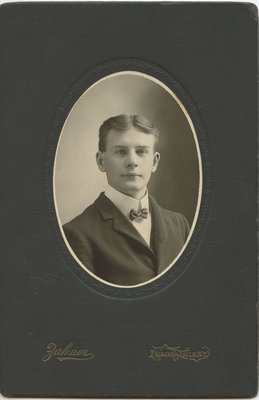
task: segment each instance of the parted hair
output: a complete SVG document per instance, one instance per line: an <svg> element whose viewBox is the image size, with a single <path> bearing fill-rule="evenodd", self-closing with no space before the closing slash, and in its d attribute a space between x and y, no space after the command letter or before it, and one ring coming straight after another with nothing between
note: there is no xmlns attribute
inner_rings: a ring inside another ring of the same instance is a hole
<svg viewBox="0 0 259 400"><path fill-rule="evenodd" d="M108 134L111 129L113 129L124 132L128 130L133 127L143 133L150 134L154 135L155 141L155 146L157 145L158 141L159 132L156 126L152 123L146 118L142 116L138 115L124 114L119 114L121 115L114 116L104 121L99 130L99 151L104 152L106 151L106 139Z"/></svg>

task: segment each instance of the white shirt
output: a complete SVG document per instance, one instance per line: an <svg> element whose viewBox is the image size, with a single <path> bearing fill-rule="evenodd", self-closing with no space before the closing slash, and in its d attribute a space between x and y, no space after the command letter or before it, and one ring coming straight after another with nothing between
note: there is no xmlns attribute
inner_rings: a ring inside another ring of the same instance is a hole
<svg viewBox="0 0 259 400"><path fill-rule="evenodd" d="M131 208L137 211L143 208L147 208L149 211L149 203L148 194L147 190L145 195L142 199L138 200L122 193L118 191L109 185L105 191L105 196L114 203L114 204L125 216L133 225L144 239L150 247L151 225L151 217L149 212L147 219L141 218L137 218L131 221L129 216Z"/></svg>

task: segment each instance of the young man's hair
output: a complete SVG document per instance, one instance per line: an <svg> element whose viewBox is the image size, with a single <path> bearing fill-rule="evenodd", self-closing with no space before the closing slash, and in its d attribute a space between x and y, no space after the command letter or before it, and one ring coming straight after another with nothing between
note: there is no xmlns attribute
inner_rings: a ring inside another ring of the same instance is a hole
<svg viewBox="0 0 259 400"><path fill-rule="evenodd" d="M149 120L142 116L138 115L124 114L120 114L122 115L114 116L104 121L99 130L99 151L104 152L106 151L106 139L109 132L112 129L119 131L125 132L133 127L141 132L148 134L152 134L155 139L155 143L154 147L157 145L158 141L159 132L155 125L149 121Z"/></svg>

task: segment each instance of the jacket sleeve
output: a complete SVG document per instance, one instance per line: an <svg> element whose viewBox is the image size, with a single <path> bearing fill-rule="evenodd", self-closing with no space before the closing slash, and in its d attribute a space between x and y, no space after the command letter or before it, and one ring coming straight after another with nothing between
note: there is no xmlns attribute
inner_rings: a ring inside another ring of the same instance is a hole
<svg viewBox="0 0 259 400"><path fill-rule="evenodd" d="M93 263L93 250L90 242L87 238L82 235L80 231L77 227L72 225L73 224L68 223L63 226L63 230L67 239L68 242L74 253L87 269L93 273L95 273L95 269Z"/></svg>

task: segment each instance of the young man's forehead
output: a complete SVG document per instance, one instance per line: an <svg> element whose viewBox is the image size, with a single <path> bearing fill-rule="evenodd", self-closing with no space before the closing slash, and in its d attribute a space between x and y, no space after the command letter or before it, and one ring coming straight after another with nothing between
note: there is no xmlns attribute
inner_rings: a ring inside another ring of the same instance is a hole
<svg viewBox="0 0 259 400"><path fill-rule="evenodd" d="M107 137L108 140L114 140L120 142L126 140L126 141L130 141L134 139L134 140L141 141L149 142L155 140L155 135L151 133L147 133L134 128L125 131L121 130L112 129L108 132Z"/></svg>
<svg viewBox="0 0 259 400"><path fill-rule="evenodd" d="M152 144L148 145L140 145L136 144L135 146L133 143L133 147L138 148L148 148L152 147ZM116 145L116 144L111 147L113 148L127 148L131 146L127 145L121 144Z"/></svg>

